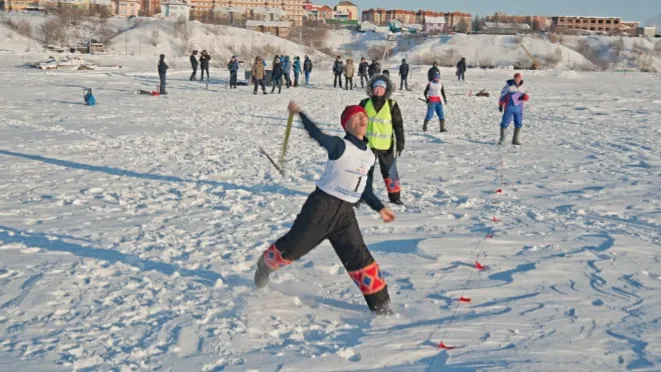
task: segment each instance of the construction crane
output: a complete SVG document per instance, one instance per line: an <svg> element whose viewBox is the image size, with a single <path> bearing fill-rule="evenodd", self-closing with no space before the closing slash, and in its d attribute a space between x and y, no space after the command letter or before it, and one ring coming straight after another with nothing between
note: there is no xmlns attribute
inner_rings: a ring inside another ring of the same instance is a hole
<svg viewBox="0 0 661 372"><path fill-rule="evenodd" d="M540 67L540 65L534 56L527 50L523 44L520 44L520 45L531 60L532 60L532 64L531 69L534 70L538 70Z"/></svg>

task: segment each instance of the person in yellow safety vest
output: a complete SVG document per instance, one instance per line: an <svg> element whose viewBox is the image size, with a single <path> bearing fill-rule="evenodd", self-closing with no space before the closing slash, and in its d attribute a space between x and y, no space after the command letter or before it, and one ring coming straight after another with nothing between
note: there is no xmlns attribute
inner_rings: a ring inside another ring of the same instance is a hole
<svg viewBox="0 0 661 372"><path fill-rule="evenodd" d="M360 104L366 111L369 121L366 136L369 140L369 144L379 161L380 169L386 185L390 202L399 205L403 205L400 196L401 190L399 177L396 164L396 157L401 155L405 143L403 121L400 109L396 102L390 98L394 88L392 81L387 76L379 74L371 78L367 87L368 98L361 101Z"/></svg>

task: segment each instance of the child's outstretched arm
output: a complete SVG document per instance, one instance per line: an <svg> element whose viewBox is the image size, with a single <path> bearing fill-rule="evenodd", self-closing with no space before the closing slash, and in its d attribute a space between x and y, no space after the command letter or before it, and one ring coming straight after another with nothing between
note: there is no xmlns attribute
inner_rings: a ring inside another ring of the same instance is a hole
<svg viewBox="0 0 661 372"><path fill-rule="evenodd" d="M336 136L331 136L323 133L318 127L306 114L302 112L302 108L297 104L291 100L288 107L290 114L299 114L305 129L311 137L327 150L328 154L330 160L337 160L344 152L346 146L344 140Z"/></svg>

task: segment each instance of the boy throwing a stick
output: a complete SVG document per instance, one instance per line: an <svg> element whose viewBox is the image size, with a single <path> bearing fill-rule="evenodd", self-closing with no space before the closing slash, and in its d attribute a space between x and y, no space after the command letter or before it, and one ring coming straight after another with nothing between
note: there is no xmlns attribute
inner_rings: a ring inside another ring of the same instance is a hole
<svg viewBox="0 0 661 372"><path fill-rule="evenodd" d="M371 172L376 160L365 137L369 119L361 106L347 106L341 116L341 124L347 134L342 138L325 134L307 116L299 105L292 101L288 107L290 114L299 114L305 128L311 137L327 150L328 156L324 173L318 181L316 190L308 197L289 232L280 238L263 253L258 262L254 280L258 289L266 286L271 273L294 262L309 252L327 238L330 242L351 278L360 289L370 310L380 315L391 314L389 297L386 283L381 274L379 267L364 243L353 209L354 204L362 200L379 213L384 222L388 223L395 220L395 215L391 210L385 207L373 192Z"/></svg>

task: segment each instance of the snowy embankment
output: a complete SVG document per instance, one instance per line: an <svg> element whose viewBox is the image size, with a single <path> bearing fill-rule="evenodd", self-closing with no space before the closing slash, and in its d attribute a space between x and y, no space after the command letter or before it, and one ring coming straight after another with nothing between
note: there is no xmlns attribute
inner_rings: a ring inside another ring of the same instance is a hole
<svg viewBox="0 0 661 372"><path fill-rule="evenodd" d="M294 265L274 274L267 290L256 292L251 279L258 255L289 227L322 170L325 153L296 123L291 135L287 178L282 178L259 153L258 145L275 155L279 149L286 123L285 105L290 98L299 101L327 133L340 134L339 115L344 106L364 98L362 90L347 92L330 88L332 77L326 70L313 72L313 88L284 89L281 95L253 96L249 89L226 90L214 71L209 89L177 72L169 76L169 96L155 97L133 95L136 85L156 86L158 79L152 71L128 75L118 71L55 71L17 70L14 55L4 52L0 64L0 371L140 370L197 371L393 371L494 370L521 371L660 369L661 255L661 153L661 93L656 75L644 74L526 72L524 86L533 99L527 107L522 147L496 146L499 117L496 97L510 71L469 71L467 84L445 81L449 104L446 108L449 133L420 132L426 106L420 100L426 74L414 74L411 91L394 94L403 112L407 145L399 163L405 207L394 207L399 220L386 226L365 206L356 211L366 241L385 274L397 317L373 318L327 241ZM83 107L81 87L94 87L98 106ZM492 98L468 97L484 87ZM384 186L378 179L374 188L385 199ZM476 259L488 267L482 272L472 268ZM461 349L438 350L439 341ZM462 295L472 302L457 302Z"/></svg>
<svg viewBox="0 0 661 372"><path fill-rule="evenodd" d="M616 45L620 43L620 37L596 36L552 36L553 42L547 38L526 35L514 36L490 35L469 35L461 34L423 37L421 38L409 37L396 42L387 42L384 34L351 32L342 30L332 32L326 43L342 54L356 58L369 55L368 51L373 47L381 49L388 44L394 48L386 63L395 65L405 57L410 63L430 65L434 60L446 65L454 65L461 57L465 57L471 66L487 66L502 67L518 65L529 66L533 62L521 46L522 45L534 56L542 68L548 69L595 70L604 67L610 71L625 68L639 70L661 71L661 40L646 38L622 37L621 54L615 55ZM581 43L586 43L589 48L581 47Z"/></svg>

